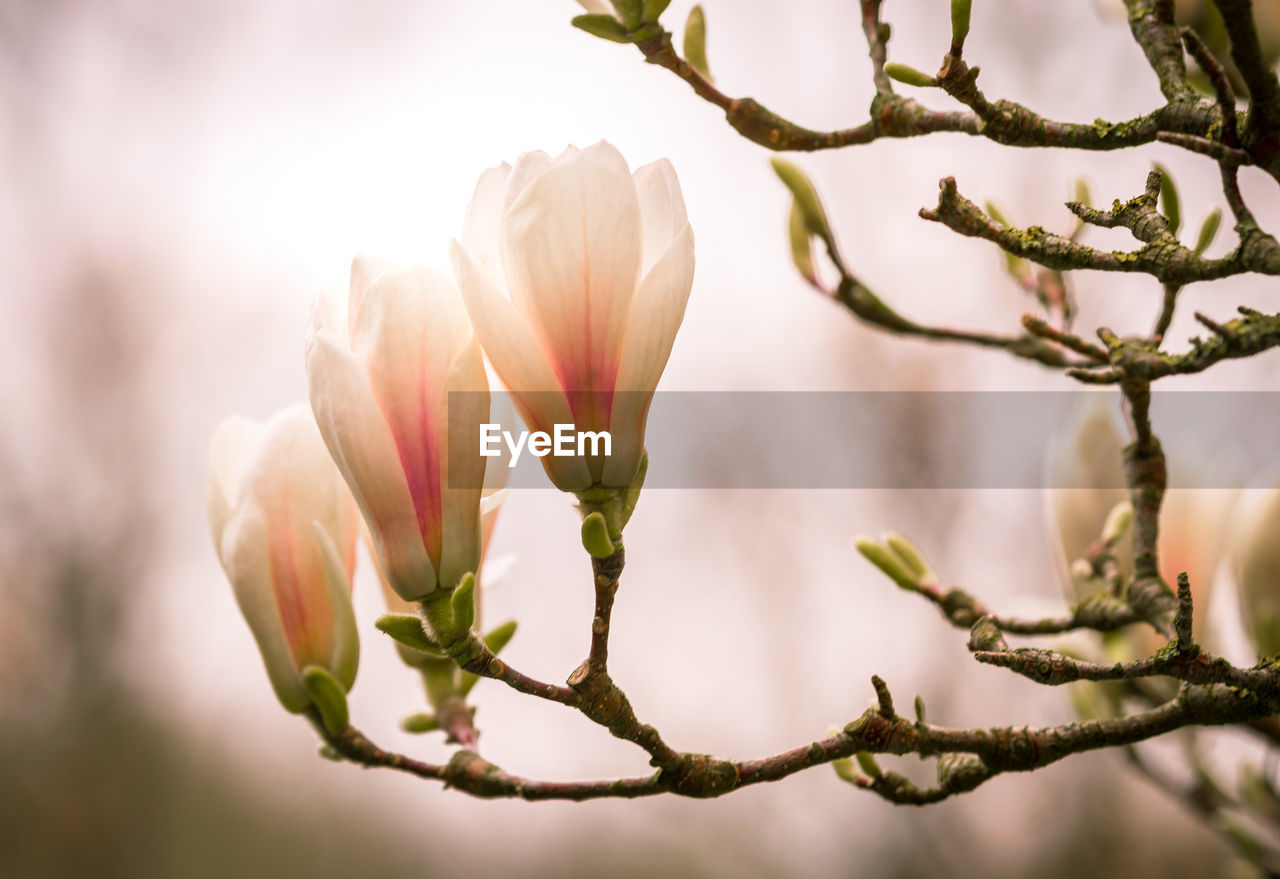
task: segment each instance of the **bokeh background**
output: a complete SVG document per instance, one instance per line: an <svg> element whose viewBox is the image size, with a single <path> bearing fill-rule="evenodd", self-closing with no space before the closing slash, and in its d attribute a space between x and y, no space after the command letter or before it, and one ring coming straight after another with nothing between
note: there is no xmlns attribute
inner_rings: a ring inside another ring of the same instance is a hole
<svg viewBox="0 0 1280 879"><path fill-rule="evenodd" d="M718 876L1118 876L1223 874L1229 849L1112 754L1083 756L922 811L889 806L818 770L709 803L664 799L584 804L479 802L409 778L320 761L310 727L279 709L211 547L203 510L206 444L218 420L235 411L261 419L305 394L301 336L311 296L362 251L443 267L478 173L525 150L611 140L635 165L666 155L676 166L699 245L696 286L662 387L689 390L1064 389L1062 377L1001 355L878 337L804 286L791 269L785 242L786 197L761 149L736 137L716 111L634 51L572 30L570 0L528 2L8 0L0 7L0 405L0 875L11 876ZM615 616L613 668L640 712L678 747L742 759L790 748L862 713L879 672L904 704L921 693L934 720L957 725L1064 722L1073 716L1067 696L975 664L934 610L896 590L852 550L852 534L892 527L915 537L944 576L1012 612L1056 607L1062 591L1042 495L1034 491L666 491L647 492L628 531L629 566ZM1065 201L1082 175L1100 203L1136 194L1153 160L1175 171L1189 227L1221 200L1213 167L1163 145L1106 155L1009 150L954 134L797 158L818 184L850 262L869 285L901 311L938 323L1010 330L1034 303L1004 276L998 253L915 217L948 174L974 199L994 199L1017 224L1069 230ZM1079 120L1135 116L1160 103L1158 87L1122 20L1093 5L982 0L965 53L981 66L986 93L1019 100L1052 117ZM862 122L872 91L856 3L706 0L711 66L721 85L818 129ZM513 557L507 577L487 595L486 617L521 621L509 658L533 676L562 679L585 651L592 592L569 497L526 489L506 503L492 555ZM475 692L486 757L532 777L584 778L645 772L643 756L571 713L482 682ZM437 760L448 754L439 739L399 733L397 719L422 707L416 680L372 627L379 599L366 570L356 587L365 648L352 702L355 722L382 744ZM1081 326L1145 332L1158 309L1159 287L1144 277L1080 276ZM950 39L946 3L891 0L891 58L932 70ZM1274 282L1245 278L1188 290L1173 338L1194 334L1190 311L1277 306ZM1234 363L1177 386L1275 388L1275 365ZM959 440L932 432L925 410L901 423L903 453L920 457ZM1246 172L1245 191L1264 226L1280 228L1276 187ZM1091 244L1125 246L1123 234L1090 231ZM676 28L692 4L675 0L663 19ZM904 759L896 766L927 780L933 767Z"/></svg>

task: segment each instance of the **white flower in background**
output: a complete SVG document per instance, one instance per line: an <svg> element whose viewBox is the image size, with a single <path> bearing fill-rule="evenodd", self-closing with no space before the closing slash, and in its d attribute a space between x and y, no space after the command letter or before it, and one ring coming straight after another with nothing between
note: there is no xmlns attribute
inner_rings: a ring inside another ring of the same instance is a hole
<svg viewBox="0 0 1280 879"><path fill-rule="evenodd" d="M1048 469L1050 514L1061 559L1060 569L1073 601L1082 599L1097 588L1082 585L1067 573L1070 562L1085 557L1100 536L1109 513L1119 503L1130 500L1123 469L1123 449L1127 443L1118 420L1118 398L1115 394L1089 393L1078 407L1061 439L1050 448ZM1167 489L1162 503L1158 555L1159 575L1174 589L1179 573L1186 572L1191 583L1200 637L1208 640L1211 630L1203 625L1217 572L1226 552L1227 527L1238 493L1237 489L1188 487ZM1194 461L1180 461L1172 454L1168 463L1171 484L1193 486L1212 481L1204 466ZM1131 532L1119 543L1116 554L1122 574L1132 576L1133 568ZM1147 638L1157 648L1164 641L1153 635L1159 643Z"/></svg>
<svg viewBox="0 0 1280 879"><path fill-rule="evenodd" d="M296 713L306 710L313 702L303 682L303 671L313 666L327 671L346 690L353 684L358 664L358 640L350 595L358 520L356 506L333 463L309 412L301 403L282 411L263 425L238 416L223 421L212 440L206 503L215 547L233 588L237 602L258 644L272 685L283 707Z"/></svg>
<svg viewBox="0 0 1280 879"><path fill-rule="evenodd" d="M479 425L489 420L489 393L482 355L452 280L422 267L398 268L372 257L359 257L353 262L347 303L330 291L321 292L308 331L307 366L312 406L324 440L363 512L381 572L406 602L423 598L438 586L452 590L466 573L475 573L480 561L480 496L485 464L478 447Z"/></svg>
<svg viewBox="0 0 1280 879"><path fill-rule="evenodd" d="M592 486L625 487L635 478L644 449L644 428L652 395L666 364L690 293L694 268L693 238L676 175L665 159L641 167L632 174L620 153L604 141L580 151L571 147L555 159L537 151L485 172L478 182L461 238L451 249L455 273L477 336L530 431L551 431L556 424L575 424L578 431L608 431L613 439L611 456L543 456L542 463L555 486L578 493Z"/></svg>
<svg viewBox="0 0 1280 879"><path fill-rule="evenodd" d="M1231 568L1239 595L1242 621L1259 655L1271 656L1280 654L1280 488L1271 488L1244 492L1233 525L1230 558Z"/></svg>

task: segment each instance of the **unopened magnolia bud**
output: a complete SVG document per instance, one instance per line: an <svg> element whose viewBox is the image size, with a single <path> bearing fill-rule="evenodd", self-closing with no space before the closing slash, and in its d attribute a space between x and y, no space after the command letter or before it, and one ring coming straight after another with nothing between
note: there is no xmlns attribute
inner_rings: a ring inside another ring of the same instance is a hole
<svg viewBox="0 0 1280 879"><path fill-rule="evenodd" d="M1176 236L1181 224L1180 201L1178 192L1172 176L1167 168L1157 163L1153 167L1160 175L1160 200L1164 215L1168 221L1170 233Z"/></svg>
<svg viewBox="0 0 1280 879"><path fill-rule="evenodd" d="M258 644L269 679L283 707L294 713L306 711L314 702L301 673L307 666L326 669L344 692L354 683L360 648L350 594L354 566L358 510L309 412L302 406L292 406L261 425L242 418L227 419L217 430L211 448L207 503L214 543L240 608Z"/></svg>
<svg viewBox="0 0 1280 879"><path fill-rule="evenodd" d="M917 584L925 583L933 585L938 582L935 574L917 547L902 535L894 532L885 532L882 536L890 549L894 552L913 575Z"/></svg>
<svg viewBox="0 0 1280 879"><path fill-rule="evenodd" d="M962 44L966 38L970 28L971 6L971 0L952 0L951 9L952 35L953 43Z"/></svg>
<svg viewBox="0 0 1280 879"><path fill-rule="evenodd" d="M581 528L581 535L583 547L595 558L607 558L613 554L615 550L614 544L610 537L607 525L603 514L597 511L589 513L583 520Z"/></svg>
<svg viewBox="0 0 1280 879"><path fill-rule="evenodd" d="M670 3L670 0L644 0L643 7L643 21L649 23L657 22Z"/></svg>
<svg viewBox="0 0 1280 879"><path fill-rule="evenodd" d="M875 759L874 755L866 751L859 751L855 753L855 757L859 766L864 773L874 779L878 779L883 777L883 772Z"/></svg>
<svg viewBox="0 0 1280 879"><path fill-rule="evenodd" d="M1132 523L1134 513L1132 505L1128 500L1118 504L1111 510L1106 519L1101 534L1101 540L1109 546L1113 546L1119 542L1128 531Z"/></svg>
<svg viewBox="0 0 1280 879"><path fill-rule="evenodd" d="M844 781L855 784L860 775L855 771L853 758L845 757L831 761L831 767L835 771L836 775Z"/></svg>
<svg viewBox="0 0 1280 879"><path fill-rule="evenodd" d="M1075 200L1079 203L1087 206L1092 204L1091 192L1087 181L1083 178L1076 179L1074 190Z"/></svg>
<svg viewBox="0 0 1280 879"><path fill-rule="evenodd" d="M917 69L901 63L891 62L885 64L884 71L890 78L909 85L920 87L933 87L938 84L935 78Z"/></svg>
<svg viewBox="0 0 1280 879"><path fill-rule="evenodd" d="M509 620L493 629L482 638L491 652L497 655L504 649L513 637L517 629L517 621Z"/></svg>
<svg viewBox="0 0 1280 879"><path fill-rule="evenodd" d="M440 729L438 719L431 713L416 713L401 719L400 727L404 732L412 734L423 734Z"/></svg>
<svg viewBox="0 0 1280 879"><path fill-rule="evenodd" d="M802 212L797 202L792 198L788 219L788 230L790 250L793 262L802 277L811 283L817 283L817 276L813 261L812 238Z"/></svg>
<svg viewBox="0 0 1280 879"><path fill-rule="evenodd" d="M628 28L634 28L640 23L643 16L641 0L611 0L612 5L616 11L619 20Z"/></svg>
<svg viewBox="0 0 1280 879"><path fill-rule="evenodd" d="M918 578L911 573L895 552L868 536L861 536L855 539L855 546L860 553L900 587L909 591L916 591L918 587Z"/></svg>
<svg viewBox="0 0 1280 879"><path fill-rule="evenodd" d="M828 220L820 199L811 181L797 166L783 159L773 157L771 164L776 174L790 191L803 216L810 233L828 241L831 236Z"/></svg>
<svg viewBox="0 0 1280 879"><path fill-rule="evenodd" d="M706 26L705 13L700 5L695 5L691 10L686 21L683 43L683 53L686 60L703 78L710 82L714 82L709 67L706 50Z"/></svg>
<svg viewBox="0 0 1280 879"><path fill-rule="evenodd" d="M630 43L631 39L625 26L613 16L604 14L582 14L571 19L572 25L592 35L618 43Z"/></svg>
<svg viewBox="0 0 1280 879"><path fill-rule="evenodd" d="M1213 241L1219 228L1222 214L1220 209L1214 208L1206 217L1201 226L1198 235L1194 251L1197 256L1202 255Z"/></svg>
<svg viewBox="0 0 1280 879"><path fill-rule="evenodd" d="M1028 273L1025 260L1008 251L1002 249L1000 252L1005 263L1006 273L1015 280L1021 282ZM1000 225L1011 228L1011 222L995 202L987 201L984 206L987 214Z"/></svg>

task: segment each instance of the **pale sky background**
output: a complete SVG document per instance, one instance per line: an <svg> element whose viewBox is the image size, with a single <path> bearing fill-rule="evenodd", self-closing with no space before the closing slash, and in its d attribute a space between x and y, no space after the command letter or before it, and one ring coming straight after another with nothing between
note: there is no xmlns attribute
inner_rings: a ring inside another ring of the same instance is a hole
<svg viewBox="0 0 1280 879"><path fill-rule="evenodd" d="M385 820L428 857L441 833L466 841L446 858L490 869L528 848L550 858L558 840L581 832L638 842L709 874L829 875L890 844L936 846L940 864L969 857L938 840L977 839L1014 873L1043 856L1061 810L1083 809L1102 783L1198 840L1210 838L1124 772L1116 755L1079 757L1031 777L1004 777L959 801L923 811L892 808L818 770L709 803L664 799L579 805L480 802L399 776L319 762L311 729L278 708L210 545L202 507L206 448L216 423L233 411L260 418L305 395L302 333L311 297L362 251L442 267L481 171L524 151L609 140L636 166L666 155L678 173L697 242L698 275L662 388L716 390L1066 389L1066 379L1001 355L881 338L808 289L793 272L785 246L786 196L760 148L737 137L717 110L635 51L571 29L571 0L471 2L32 3L0 13L2 75L18 83L0 126L0 258L9 274L0 302L0 427L14 484L36 495L55 472L68 509L93 514L104 466L131 474L160 514L132 625L130 660L138 690L264 797L330 797ZM627 532L628 567L617 605L611 669L641 715L678 748L746 759L804 744L865 710L873 672L886 678L902 706L922 692L936 721L960 726L1071 720L1066 692L1046 690L970 661L962 634L880 576L852 550L851 535L891 528L915 535L941 574L1009 612L1053 609L1060 596L1041 498L1033 492L663 492L646 493ZM1175 171L1188 233L1221 198L1211 165L1164 145L1107 154L1007 150L985 141L946 135L792 158L815 179L851 266L893 307L933 323L1011 331L1035 304L1009 282L992 247L917 218L948 174L973 201L995 200L1015 223L1068 231L1074 220L1062 205L1082 174L1100 205L1137 195L1153 160ZM1156 82L1122 21L1107 21L1091 3L976 2L965 56L982 67L982 88L1063 120L1126 119L1160 103ZM815 128L862 123L873 90L855 2L706 2L710 64L721 87ZM570 498L550 490L515 493L503 511L492 555L515 554L512 571L490 594L486 618L521 620L509 659L532 676L562 680L583 658L590 615L590 582ZM475 692L485 756L511 771L541 779L644 773L643 755L573 713L481 683ZM139 281L127 325L144 368L133 396L83 413L59 409L50 363L95 333L92 313L74 337L51 330L72 306L59 294L88 264ZM380 609L372 581L356 585L365 654L352 698L353 721L383 745L438 760L448 754L439 739L399 734L397 719L422 707L416 683L371 624ZM1146 332L1158 309L1159 286L1146 277L1078 276L1079 326ZM890 58L932 71L950 39L945 3L889 0ZM1225 320L1239 303L1276 310L1276 283L1250 277L1188 290L1172 337L1193 335L1193 309ZM78 417L136 420L149 439L109 460L76 460ZM1275 363L1232 364L1181 387L1275 387ZM1277 188L1246 173L1246 194L1264 228L1280 229ZM1129 248L1123 232L1090 231L1089 243ZM675 0L663 20L678 32L691 3ZM1233 236L1225 229L1211 252L1225 253Z"/></svg>

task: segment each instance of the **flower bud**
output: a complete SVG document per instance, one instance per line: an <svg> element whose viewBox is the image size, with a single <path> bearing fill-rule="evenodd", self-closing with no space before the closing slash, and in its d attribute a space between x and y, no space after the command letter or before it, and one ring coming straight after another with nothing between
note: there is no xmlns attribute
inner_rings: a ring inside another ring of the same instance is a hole
<svg viewBox="0 0 1280 879"><path fill-rule="evenodd" d="M682 320L694 273L693 238L674 171L665 159L630 172L620 152L604 141L584 150L570 149L554 160L542 153L525 153L514 164L487 170L477 185L462 237L451 249L454 268L471 320L490 360L530 431L552 432L557 424L574 424L578 431L609 432L612 454L541 457L551 481L561 490L579 492L595 486L624 489L636 476L644 450L644 429L650 403Z"/></svg>
<svg viewBox="0 0 1280 879"><path fill-rule="evenodd" d="M686 21L683 43L683 52L686 60L701 76L709 82L714 82L714 78L710 73L706 50L706 22L705 13L700 4L696 4L691 10Z"/></svg>
<svg viewBox="0 0 1280 879"><path fill-rule="evenodd" d="M855 548L901 588L910 591L918 591L920 577L912 573L905 561L887 545L882 544L869 536L861 535L855 538Z"/></svg>
<svg viewBox="0 0 1280 879"><path fill-rule="evenodd" d="M447 277L421 267L398 269L376 259L360 256L353 264L345 316L341 301L326 290L316 302L308 333L307 368L312 406L322 435L364 515L380 570L398 595L410 602L428 595L438 586L450 589L480 565L480 501L485 462L473 440L489 417L489 393L482 355L454 285ZM452 392L459 392L453 406L448 403Z"/></svg>
<svg viewBox="0 0 1280 879"><path fill-rule="evenodd" d="M299 713L314 705L316 687L335 722L340 719L339 696L353 684L358 664L358 639L350 596L357 528L357 509L305 406L287 408L262 425L237 416L221 423L212 442L206 504L215 546L233 588L239 606L257 642L274 692L287 710Z"/></svg>
<svg viewBox="0 0 1280 879"><path fill-rule="evenodd" d="M894 62L888 62L884 68L885 72L890 78L903 83L919 87L933 87L937 85L936 78L905 64Z"/></svg>

